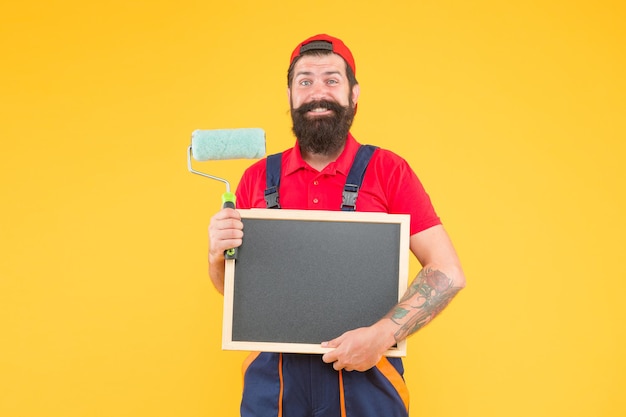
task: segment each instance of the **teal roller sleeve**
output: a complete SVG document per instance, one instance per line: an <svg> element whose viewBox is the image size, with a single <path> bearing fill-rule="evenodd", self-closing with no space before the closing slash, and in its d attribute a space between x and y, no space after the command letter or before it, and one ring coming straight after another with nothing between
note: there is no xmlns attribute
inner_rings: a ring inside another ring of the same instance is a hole
<svg viewBox="0 0 626 417"><path fill-rule="evenodd" d="M265 154L265 133L263 129L259 128L242 128L236 129L196 130L192 132L192 153L195 160L200 161L217 160L240 159L257 159L262 158Z"/></svg>

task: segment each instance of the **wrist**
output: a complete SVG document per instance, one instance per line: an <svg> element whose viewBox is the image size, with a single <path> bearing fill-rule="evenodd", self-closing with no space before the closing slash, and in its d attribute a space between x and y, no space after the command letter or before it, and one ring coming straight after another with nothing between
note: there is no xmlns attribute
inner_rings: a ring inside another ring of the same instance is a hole
<svg viewBox="0 0 626 417"><path fill-rule="evenodd" d="M216 253L212 251L209 251L209 255L208 260L210 265L218 264L219 263L223 263L225 259L224 254L222 251Z"/></svg>
<svg viewBox="0 0 626 417"><path fill-rule="evenodd" d="M388 318L383 318L373 325L375 328L380 340L384 347L384 351L389 349L396 345L399 341L395 337L397 330L397 325Z"/></svg>

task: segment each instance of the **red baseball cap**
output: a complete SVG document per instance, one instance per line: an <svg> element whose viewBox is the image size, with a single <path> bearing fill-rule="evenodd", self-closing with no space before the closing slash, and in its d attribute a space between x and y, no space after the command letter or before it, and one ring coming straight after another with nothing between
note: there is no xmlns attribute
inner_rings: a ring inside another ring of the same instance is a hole
<svg viewBox="0 0 626 417"><path fill-rule="evenodd" d="M340 39L324 34L318 34L303 41L296 47L292 53L290 61L290 65L293 64L294 60L304 52L311 50L329 50L342 57L350 67L355 75L356 74L355 67L355 62L351 52L345 44Z"/></svg>

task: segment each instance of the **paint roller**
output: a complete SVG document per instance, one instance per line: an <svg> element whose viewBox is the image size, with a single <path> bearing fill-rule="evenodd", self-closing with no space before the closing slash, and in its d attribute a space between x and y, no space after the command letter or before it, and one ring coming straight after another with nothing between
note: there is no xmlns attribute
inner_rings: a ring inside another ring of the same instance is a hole
<svg viewBox="0 0 626 417"><path fill-rule="evenodd" d="M236 198L230 189L230 184L226 179L195 170L192 165L192 158L199 161L242 159L259 159L265 155L265 133L263 129L257 128L241 128L235 129L196 130L192 132L191 143L188 149L188 170L192 173L196 174L225 183L226 191L222 196L222 208L235 208ZM235 259L237 254L236 247L225 251L225 259Z"/></svg>

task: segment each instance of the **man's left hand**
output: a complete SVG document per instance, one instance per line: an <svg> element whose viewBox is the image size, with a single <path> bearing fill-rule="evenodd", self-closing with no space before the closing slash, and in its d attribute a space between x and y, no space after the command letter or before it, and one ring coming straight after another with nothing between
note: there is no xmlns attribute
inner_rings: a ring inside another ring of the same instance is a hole
<svg viewBox="0 0 626 417"><path fill-rule="evenodd" d="M365 371L370 369L376 365L381 359L385 351L396 343L394 338L384 331L384 327L380 322L372 326L360 328L349 331L337 338L327 342L322 342L322 347L327 348L335 348L323 355L322 360L327 363L333 363L333 368L338 371L342 369L348 371Z"/></svg>

